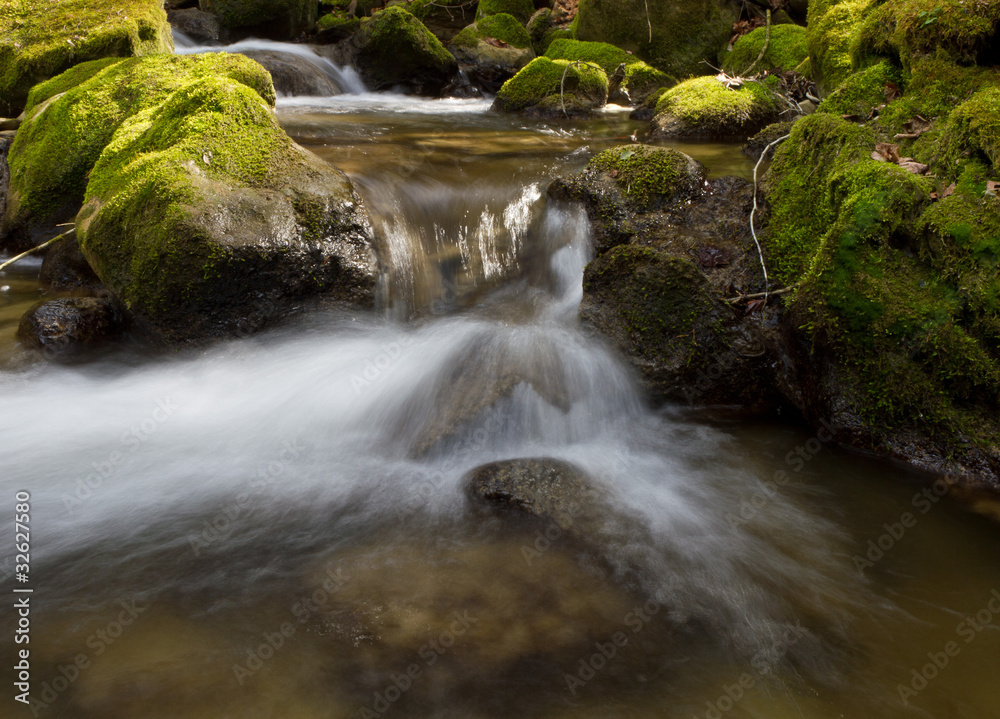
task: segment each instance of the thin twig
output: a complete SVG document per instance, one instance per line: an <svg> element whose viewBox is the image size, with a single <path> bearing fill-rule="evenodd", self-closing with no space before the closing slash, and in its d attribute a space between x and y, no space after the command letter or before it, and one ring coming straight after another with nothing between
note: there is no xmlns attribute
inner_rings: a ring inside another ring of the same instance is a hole
<svg viewBox="0 0 1000 719"><path fill-rule="evenodd" d="M752 70L761 62L768 48L771 32L771 11L769 8L766 12L766 33L764 43L757 58L743 74L745 76L749 76L752 74Z"/></svg>
<svg viewBox="0 0 1000 719"><path fill-rule="evenodd" d="M75 228L70 230L47 241L16 256L0 264L0 271L13 264L19 260L49 246L54 243L66 237L75 232Z"/></svg>
<svg viewBox="0 0 1000 719"><path fill-rule="evenodd" d="M740 295L732 298L728 298L722 301L730 304L734 304L744 300L763 299L788 293L798 288L801 282L773 291Z"/></svg>
<svg viewBox="0 0 1000 719"><path fill-rule="evenodd" d="M761 246L755 231L754 222L754 217L758 208L757 201L757 178L758 168L769 150L780 142L791 136L787 134L768 144L762 152L754 168L753 177L753 208L750 218L750 225L753 238L759 255L760 261L764 276L765 290L763 294L765 301L768 295L768 277Z"/></svg>
<svg viewBox="0 0 1000 719"><path fill-rule="evenodd" d="M568 118L568 114L565 107L564 98L564 82L569 69L572 67L578 67L581 65L585 65L602 70L601 66L588 61L576 60L567 64L562 75L560 83L560 100L561 106L564 116ZM582 75L581 77L581 83L583 80Z"/></svg>
<svg viewBox="0 0 1000 719"><path fill-rule="evenodd" d="M644 0L648 27L649 27L649 42L652 43L653 39L653 32L650 15L649 11L648 0Z"/></svg>

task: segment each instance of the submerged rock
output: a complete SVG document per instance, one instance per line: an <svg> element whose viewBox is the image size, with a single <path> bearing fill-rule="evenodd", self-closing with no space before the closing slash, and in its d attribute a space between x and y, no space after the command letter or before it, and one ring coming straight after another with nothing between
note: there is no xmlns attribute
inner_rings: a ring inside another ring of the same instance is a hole
<svg viewBox="0 0 1000 719"><path fill-rule="evenodd" d="M0 113L10 117L18 115L25 105L32 86L56 75L79 63L100 58L140 56L172 51L171 30L160 0L130 0L125 13L121 3L104 0L76 3L72 9L57 3L24 2L16 3L5 2L6 9L0 15Z"/></svg>
<svg viewBox="0 0 1000 719"><path fill-rule="evenodd" d="M656 105L652 130L654 137L671 138L709 138L748 137L779 118L780 107L774 95L763 83L747 82L737 89L730 89L714 77L702 77L688 80L669 90L660 97Z"/></svg>
<svg viewBox="0 0 1000 719"><path fill-rule="evenodd" d="M504 112L520 112L534 116L553 117L587 115L606 104L608 95L608 78L602 69L582 64L573 64L565 60L552 60L546 57L540 57L535 59L502 86L492 106L494 110Z"/></svg>
<svg viewBox="0 0 1000 719"><path fill-rule="evenodd" d="M364 309L373 306L377 268L371 227L360 199L346 176L291 141L280 128L268 103L252 88L227 78L216 76L193 80L166 97L164 101L125 120L91 172L84 205L76 220L82 251L108 289L123 302L136 319L136 325L172 345L252 332L300 308L306 300L321 298Z"/></svg>
<svg viewBox="0 0 1000 719"><path fill-rule="evenodd" d="M35 305L21 318L17 333L17 339L30 348L40 350L48 358L63 361L78 359L121 335L124 329L123 315L114 301L107 298L77 297L44 301Z"/></svg>
<svg viewBox="0 0 1000 719"><path fill-rule="evenodd" d="M338 55L343 62L356 66L366 85L374 91L401 87L418 94L438 94L458 72L457 61L419 19L399 6L391 6L362 21L360 28L353 36L338 46Z"/></svg>

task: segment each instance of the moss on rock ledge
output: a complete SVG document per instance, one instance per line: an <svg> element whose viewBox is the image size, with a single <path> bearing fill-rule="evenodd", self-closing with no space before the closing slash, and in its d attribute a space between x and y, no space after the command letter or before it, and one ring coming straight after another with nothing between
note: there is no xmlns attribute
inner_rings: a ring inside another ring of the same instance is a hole
<svg viewBox="0 0 1000 719"><path fill-rule="evenodd" d="M771 69L793 70L800 65L808 56L806 29L793 24L773 25L768 47L760 63L755 66L754 71L761 72ZM756 61L765 42L766 28L758 28L738 39L731 52L726 54L722 67L728 74L740 75Z"/></svg>
<svg viewBox="0 0 1000 719"><path fill-rule="evenodd" d="M5 0L0 9L0 112L10 116L17 115L23 107L32 86L61 73L76 64L101 58L138 56L173 50L171 35L161 0L62 0L57 3L42 3L29 0Z"/></svg>
<svg viewBox="0 0 1000 719"><path fill-rule="evenodd" d="M608 83L606 74L598 67L583 63L574 63L564 60L552 60L546 57L535 59L503 85L494 102L493 109L504 112L530 112L554 116L561 115L564 106L567 114L585 114L607 103Z"/></svg>
<svg viewBox="0 0 1000 719"><path fill-rule="evenodd" d="M19 131L10 153L11 195L2 226L9 233L31 233L51 222L71 218L82 202L89 172L120 125L134 114L159 103L173 91L198 78L211 77L229 78L250 88L269 104L273 104L275 96L270 76L260 65L240 55L222 53L187 56L161 55L120 60L103 59L81 64L61 75L34 88L29 97L28 118Z"/></svg>
<svg viewBox="0 0 1000 719"><path fill-rule="evenodd" d="M728 88L714 77L702 77L685 81L663 94L657 103L653 123L654 134L663 137L748 137L778 119L779 107L773 93L760 83L748 82L736 90Z"/></svg>
<svg viewBox="0 0 1000 719"><path fill-rule="evenodd" d="M474 47L482 40L486 38L493 38L501 41L514 48L523 49L531 47L531 39L526 29L511 15L504 13L500 13L482 18L461 31L452 41L455 46L462 47Z"/></svg>
<svg viewBox="0 0 1000 719"><path fill-rule="evenodd" d="M507 14L516 18L519 23L526 24L531 17L535 10L532 0L480 0L476 14L476 19L479 20L491 15L502 14Z"/></svg>
<svg viewBox="0 0 1000 719"><path fill-rule="evenodd" d="M548 47L545 54L549 58L575 61L579 60L598 64L610 77L620 65L625 65L625 75L621 86L633 102L641 103L650 93L659 88L676 84L676 80L646 63L639 58L607 43L578 41L570 39L555 39Z"/></svg>
<svg viewBox="0 0 1000 719"><path fill-rule="evenodd" d="M128 118L117 131L91 173L84 206L76 223L81 249L105 285L131 311L140 326L170 344L243 334L267 325L310 298L320 296L364 307L372 306L376 273L371 231L360 200L347 177L292 142L280 128L267 102L251 88L227 78L212 76L192 81L167 96L163 101Z"/></svg>

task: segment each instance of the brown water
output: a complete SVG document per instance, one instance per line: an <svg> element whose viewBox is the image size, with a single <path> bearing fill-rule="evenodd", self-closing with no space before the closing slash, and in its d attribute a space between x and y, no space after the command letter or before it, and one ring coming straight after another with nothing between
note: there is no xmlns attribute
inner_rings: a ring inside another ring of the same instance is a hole
<svg viewBox="0 0 1000 719"><path fill-rule="evenodd" d="M930 479L838 450L789 422L723 422L700 414L647 408L620 359L575 325L582 270L591 252L581 211L544 203L546 180L582 167L595 151L628 140L643 128L620 113L563 128L486 115L481 105L371 97L283 105L278 115L293 137L350 173L366 196L390 259L384 291L388 317L316 314L280 331L184 356L149 361L121 354L84 367L17 366L0 373L2 495L32 491L31 691L37 716L106 719L148 717L730 717L751 718L918 717L986 719L1000 716L1000 598L1000 546L996 526L937 497ZM608 492L604 524L586 528L586 543L559 528L473 512L460 489L465 472L486 461L548 455L575 463ZM18 313L40 295L29 269L1 278L0 350L9 354ZM718 174L748 174L753 165L732 146L680 146ZM0 572L12 586L13 554L4 548ZM5 638L0 662L13 667L14 645ZM4 717L31 714L6 697ZM12 637L15 619L6 611L0 632Z"/></svg>

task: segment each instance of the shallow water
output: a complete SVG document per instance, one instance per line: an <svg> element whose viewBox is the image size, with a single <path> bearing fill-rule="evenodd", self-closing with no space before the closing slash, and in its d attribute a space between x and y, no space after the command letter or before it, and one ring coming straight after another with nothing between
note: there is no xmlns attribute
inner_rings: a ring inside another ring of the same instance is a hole
<svg viewBox="0 0 1000 719"><path fill-rule="evenodd" d="M359 317L317 312L275 332L183 355L152 359L122 353L80 368L24 363L0 373L2 496L31 491L32 691L39 714L55 717L604 717L999 717L1000 691L994 677L1000 641L990 593L1000 595L999 536L994 525L920 490L928 481L887 464L841 452L789 421L731 421L646 405L623 362L575 322L590 239L580 209L545 203L547 180L582 167L592 154L642 132L622 111L565 127L493 116L483 103L360 95L280 102L279 119L294 137L353 176L372 211L388 259L383 313ZM582 468L605 492L604 519L582 541L567 528L475 512L462 491L463 476L482 463L513 457L556 457ZM9 344L19 306L39 296L27 269L6 278L1 333ZM733 146L683 146L717 175L753 168ZM0 572L12 584L13 554L5 547ZM5 640L0 662L13 667L13 645ZM5 612L0 631L11 637L15 620Z"/></svg>

